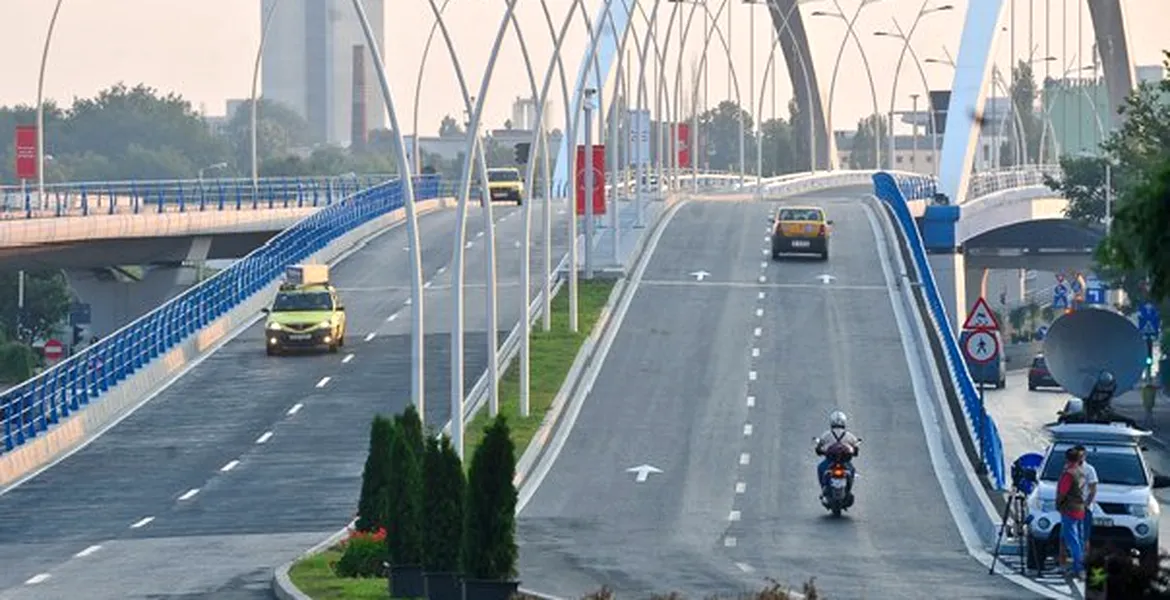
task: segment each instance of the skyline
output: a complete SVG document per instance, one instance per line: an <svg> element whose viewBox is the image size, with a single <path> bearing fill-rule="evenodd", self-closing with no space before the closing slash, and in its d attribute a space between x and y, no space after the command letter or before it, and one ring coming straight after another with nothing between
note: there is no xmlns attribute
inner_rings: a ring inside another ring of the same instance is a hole
<svg viewBox="0 0 1170 600"><path fill-rule="evenodd" d="M259 1L206 0L196 3L173 0L120 0L115 6L101 0L67 0L62 6L49 55L44 97L68 106L74 97L87 97L120 81L132 86L141 82L164 92L176 92L209 115L224 115L226 99L248 98L261 25ZM0 105L35 104L37 76L45 33L54 3L46 0L9 0L0 7L0 50L10 59L6 77L0 81ZM426 3L415 8L386 11L385 30L387 71L397 109L407 134L413 128L415 84L421 51L433 19ZM472 94L476 93L504 3L451 0L447 18ZM880 76L893 71L901 40L873 38L873 31L892 29L891 16L907 29L921 3L902 0L883 0L866 7L856 25L874 73L878 110L889 111L891 79ZM1036 65L1038 81L1047 73L1059 78L1062 65L1079 57L1090 65L1091 29L1083 2L1052 0L1048 53L1059 60ZM444 115L462 116L462 99L440 37L436 36L429 59L418 111L419 134L435 134ZM748 28L750 7L730 0L733 63L745 95L754 87L753 105L758 103L769 44L769 19L759 6L755 15L755 77L749 78ZM833 125L835 130L852 129L856 122L873 112L873 102L862 62L852 43L843 55L833 100ZM837 4L851 15L859 1L821 1L801 5L824 98L828 103L833 63L845 29L842 20L810 16L814 10L834 11ZM498 127L511 115L511 103L519 96L529 96L529 86L515 37L508 32L484 112L484 128ZM1128 0L1126 7L1132 56L1136 65L1161 64L1160 32L1170 21L1164 0ZM954 10L925 16L912 41L920 60L955 55L967 2L957 1ZM516 10L540 84L553 45L538 1L519 0ZM725 52L714 41L709 56L709 106L728 96ZM908 56L897 79L899 110L908 109L912 92L924 95L921 73ZM571 86L587 37L579 23L567 36L563 56ZM776 116L786 118L791 89L781 57L777 53ZM1025 55L1029 1L1016 5L1016 56ZM925 64L922 70L932 89L949 89L951 72L945 65ZM1037 8L1031 40L1044 54L1043 6ZM1011 46L1008 34L1000 34L997 63L1006 66ZM681 72L689 73L700 45L691 40ZM552 17L558 27L570 3L550 2ZM1075 3L1085 17L1078 53ZM1068 6L1069 35L1063 35L1061 6ZM678 62L674 49L667 53L671 78ZM558 107L560 91L555 79L549 98ZM660 21L665 21L673 4L661 3ZM771 99L768 92L762 117L771 118ZM1005 6L1003 26L1012 22ZM695 24L701 23L703 10L697 10ZM562 120L551 115L554 128ZM712 12L721 4L710 0ZM670 43L677 48L677 33Z"/></svg>

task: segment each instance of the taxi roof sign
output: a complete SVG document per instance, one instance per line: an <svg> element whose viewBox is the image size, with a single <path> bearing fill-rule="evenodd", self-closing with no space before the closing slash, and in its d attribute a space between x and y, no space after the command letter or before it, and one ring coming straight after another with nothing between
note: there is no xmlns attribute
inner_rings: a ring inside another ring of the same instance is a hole
<svg viewBox="0 0 1170 600"><path fill-rule="evenodd" d="M999 330L1000 327L994 313L986 301L983 297L979 297L969 312L961 329L968 330L984 329L989 330Z"/></svg>

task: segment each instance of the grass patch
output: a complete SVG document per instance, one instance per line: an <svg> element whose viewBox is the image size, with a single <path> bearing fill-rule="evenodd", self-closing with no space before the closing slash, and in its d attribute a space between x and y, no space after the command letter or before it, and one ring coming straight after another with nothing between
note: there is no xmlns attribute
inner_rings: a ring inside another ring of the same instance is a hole
<svg viewBox="0 0 1170 600"><path fill-rule="evenodd" d="M527 448L559 391L584 341L591 333L614 287L615 281L597 280L591 281L579 280L579 329L576 334L569 330L569 295L567 285L552 299L550 331L541 331L539 324L532 329L530 384L530 413L526 419L519 416L519 356L514 360L500 380L500 413L506 415L516 451L522 454ZM488 410L484 408L465 427L465 456L471 457L480 443L489 422ZM464 468L469 468L470 460L466 460Z"/></svg>
<svg viewBox="0 0 1170 600"><path fill-rule="evenodd" d="M321 553L309 556L294 563L289 573L291 581L303 593L316 600L352 599L357 600L389 600L388 581L384 578L343 578L336 575L332 566L342 555L341 551L334 547Z"/></svg>

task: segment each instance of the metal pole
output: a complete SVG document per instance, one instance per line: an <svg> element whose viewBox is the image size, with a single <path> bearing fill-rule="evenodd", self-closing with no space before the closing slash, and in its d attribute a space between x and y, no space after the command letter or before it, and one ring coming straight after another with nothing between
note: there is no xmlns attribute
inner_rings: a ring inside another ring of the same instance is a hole
<svg viewBox="0 0 1170 600"><path fill-rule="evenodd" d="M257 104L258 78L268 30L272 18L279 0L273 0L264 18L261 37L255 60L252 77L250 114L251 184L252 182L253 199L258 198L258 109Z"/></svg>
<svg viewBox="0 0 1170 600"><path fill-rule="evenodd" d="M758 114L755 101L755 82L756 78L755 63L755 44L754 40L755 26L754 12L754 4L748 6L749 14L749 103L749 108L754 132L753 137L755 143L756 163L756 179L755 194L758 198L762 190L760 183L762 176L762 154L759 147L760 133ZM743 180L743 171L741 167L741 187Z"/></svg>
<svg viewBox="0 0 1170 600"><path fill-rule="evenodd" d="M911 170L917 174L918 124L917 100L920 94L911 94L912 104L912 141Z"/></svg>
<svg viewBox="0 0 1170 600"><path fill-rule="evenodd" d="M43 86L48 54L55 25L61 5L63 0L57 0L50 21L44 44L38 79L36 108L37 130L37 166L38 188L38 204L43 208L48 208L45 204L45 186L44 165L45 159Z"/></svg>
<svg viewBox="0 0 1170 600"><path fill-rule="evenodd" d="M17 325L16 332L18 339L23 339L23 326L25 290L25 270L18 270L18 296L17 300L18 308L16 317Z"/></svg>
<svg viewBox="0 0 1170 600"><path fill-rule="evenodd" d="M443 4L438 8L436 17L424 45L416 80L413 109L413 122L412 133L414 149L413 157L414 169L416 173L421 172L421 153L418 130L419 126L419 109L423 75L435 34L438 30L442 15L450 0L444 0Z"/></svg>
<svg viewBox="0 0 1170 600"><path fill-rule="evenodd" d="M409 170L404 141L402 136L384 63L364 7L362 0L352 0L373 60L390 120L391 129L395 132L393 148L399 175L402 182L410 252L412 304L412 401L425 423L424 375L424 332L421 252L413 182ZM459 420L460 412L452 416Z"/></svg>
<svg viewBox="0 0 1170 600"><path fill-rule="evenodd" d="M1105 225L1106 235L1110 234L1112 217L1112 173L1111 164L1106 157L1105 170Z"/></svg>
<svg viewBox="0 0 1170 600"><path fill-rule="evenodd" d="M584 224L586 229L584 244L584 276L586 280L593 280L592 249L594 234L593 208L594 186L592 131L592 98L596 90L588 89L585 91L584 114L584 143L585 151L583 172L584 180Z"/></svg>

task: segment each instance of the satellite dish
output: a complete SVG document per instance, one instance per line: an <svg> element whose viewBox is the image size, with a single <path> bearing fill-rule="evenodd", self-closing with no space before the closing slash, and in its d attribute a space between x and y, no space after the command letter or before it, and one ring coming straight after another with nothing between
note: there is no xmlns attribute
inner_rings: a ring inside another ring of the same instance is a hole
<svg viewBox="0 0 1170 600"><path fill-rule="evenodd" d="M1043 351L1047 365L1054 379L1070 394L1083 399L1090 396L1101 371L1111 371L1116 382L1116 393L1121 394L1134 388L1141 378L1147 351L1145 342L1135 325L1121 314L1106 309L1084 308L1060 317L1051 324L1045 337Z"/></svg>

